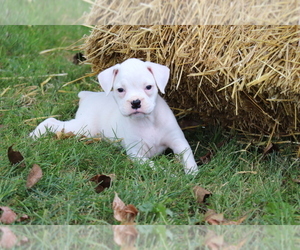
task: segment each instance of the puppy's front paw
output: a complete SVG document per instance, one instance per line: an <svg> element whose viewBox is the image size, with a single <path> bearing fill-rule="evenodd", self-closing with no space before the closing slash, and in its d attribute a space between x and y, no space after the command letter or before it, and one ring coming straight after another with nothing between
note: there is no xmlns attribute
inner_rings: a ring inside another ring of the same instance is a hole
<svg viewBox="0 0 300 250"><path fill-rule="evenodd" d="M184 170L185 172L185 174L195 175L197 174L199 170L197 165L193 165L191 166L185 166Z"/></svg>

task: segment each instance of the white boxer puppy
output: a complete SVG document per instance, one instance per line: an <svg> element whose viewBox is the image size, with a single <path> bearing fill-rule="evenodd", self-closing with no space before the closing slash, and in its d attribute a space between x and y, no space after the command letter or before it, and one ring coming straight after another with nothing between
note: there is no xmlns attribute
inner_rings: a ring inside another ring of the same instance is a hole
<svg viewBox="0 0 300 250"><path fill-rule="evenodd" d="M191 149L171 110L163 99L158 94L158 89L163 93L169 78L169 68L165 66L132 58L105 70L98 75L99 83L105 92L97 92L83 91L79 93L80 100L78 110L74 119L69 121L60 121L53 118L49 118L39 124L36 128L30 135L32 137L38 137L48 131L53 132L62 131L91 136L101 135L107 138L117 138L122 139L122 146L126 149L127 153L130 157L146 160L151 157L161 153L167 148L171 148L175 154L181 154L185 172L192 174L196 173L198 169Z"/></svg>

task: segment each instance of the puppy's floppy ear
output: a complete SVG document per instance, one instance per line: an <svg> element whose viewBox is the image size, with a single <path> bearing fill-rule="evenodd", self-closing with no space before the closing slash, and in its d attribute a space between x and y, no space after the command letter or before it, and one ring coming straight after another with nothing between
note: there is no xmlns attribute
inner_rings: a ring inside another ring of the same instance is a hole
<svg viewBox="0 0 300 250"><path fill-rule="evenodd" d="M112 89L115 78L118 73L120 65L121 64L116 64L116 65L109 68L103 71L98 74L98 80L100 85L106 94L107 96L111 90Z"/></svg>
<svg viewBox="0 0 300 250"><path fill-rule="evenodd" d="M169 78L170 71L168 67L156 63L148 62L149 61L145 62L146 66L148 69L153 75L157 85L159 89L163 94L165 93L164 90L168 82Z"/></svg>

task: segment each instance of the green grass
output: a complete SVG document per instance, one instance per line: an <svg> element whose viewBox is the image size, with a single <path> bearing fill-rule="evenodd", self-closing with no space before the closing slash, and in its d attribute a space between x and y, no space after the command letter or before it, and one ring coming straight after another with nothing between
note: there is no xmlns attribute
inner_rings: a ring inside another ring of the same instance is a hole
<svg viewBox="0 0 300 250"><path fill-rule="evenodd" d="M84 20L83 18L84 14L89 12L91 5L83 0L53 0L49 1L45 0L2 0L3 2L0 11L0 25L28 25L32 24L41 25L61 25L78 24L82 24Z"/></svg>
<svg viewBox="0 0 300 250"><path fill-rule="evenodd" d="M31 219L14 224L31 225L99 225L120 224L113 218L112 203L116 191L125 204L134 204L140 212L135 221L140 225L148 224L157 225L205 225L203 212L208 208L213 209L218 213L224 213L225 219L236 220L246 215L247 219L242 223L248 225L297 225L300 221L300 204L299 185L292 180L299 178L299 162L289 156L288 148L282 148L280 153L273 153L264 158L257 147L252 147L246 150L244 146L238 143L239 137L235 136L220 148L214 146L230 136L220 128L204 128L186 132L187 137L198 158L206 154L208 148L214 149L215 153L210 163L200 166L200 173L195 177L184 175L182 167L172 155L165 155L154 158L154 162L157 170L153 171L149 166L131 162L121 148L104 140L95 144L86 145L75 138L58 140L49 135L34 141L27 136L43 118L56 115L63 120L71 119L76 112L78 99L77 93L82 90L91 90L98 91L99 87L94 78L90 78L62 87L65 83L78 78L91 71L88 65L77 66L71 63L74 51L61 50L42 54L38 52L48 49L68 46L90 32L88 28L79 26L0 26L0 65L1 69L0 90L1 99L0 130L1 141L0 154L0 206L10 206L17 214L27 214ZM98 195L94 190L94 184L88 180L96 174L116 174L116 179L111 187ZM12 145L25 156L26 169L21 169L17 166L10 166L7 156L7 148ZM27 175L33 164L39 164L45 176L30 190L25 187ZM213 195L209 199L209 204L205 206L197 204L192 189L195 185L199 185L211 191ZM46 85L40 86L47 78L40 76L67 72L66 76L53 77Z"/></svg>
<svg viewBox="0 0 300 250"><path fill-rule="evenodd" d="M189 226L143 226L139 225L135 227L138 230L139 234L135 242L137 249L173 249L178 250L183 248L188 249L212 249L205 246L207 241L207 235L213 231L218 238L214 244L217 245L221 236L224 240L224 247L219 249L266 249L270 250L277 249L288 249L290 250L299 249L299 235L297 235L298 226L241 226L235 227L213 226L209 227ZM20 238L24 236L30 241L20 249L103 249L120 249L114 241L115 236L111 226L69 226L65 225L61 226L45 226L36 225L32 226L14 226L13 228L16 235ZM243 242L242 247L236 247ZM126 249L133 249L123 247Z"/></svg>

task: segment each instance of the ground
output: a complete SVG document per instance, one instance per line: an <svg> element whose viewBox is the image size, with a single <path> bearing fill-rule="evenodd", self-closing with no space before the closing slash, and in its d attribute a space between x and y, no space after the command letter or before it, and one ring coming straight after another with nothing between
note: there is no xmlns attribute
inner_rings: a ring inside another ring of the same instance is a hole
<svg viewBox="0 0 300 250"><path fill-rule="evenodd" d="M91 70L89 65L76 65L72 63L73 55L79 51L62 49L90 33L89 28L81 26L1 26L0 37L1 42L0 53L1 59L0 96L1 100L0 115L1 146L0 151L0 206L9 206L15 213L28 215L29 219L13 224L20 225L101 225L120 224L113 217L112 203L115 193L127 204L132 204L140 211L135 220L138 225L206 225L205 212L210 209L223 214L228 221L236 221L243 217L242 225L296 225L300 223L299 160L292 157L288 148L279 147L279 151L263 154L258 146L248 146L241 143L241 137L234 132L218 127L207 126L185 131L187 137L199 162L200 173L195 176L185 175L181 165L171 153L154 158L156 171L145 165L141 165L131 162L118 144L102 140L88 144L76 137L58 139L52 134L33 141L28 135L38 123L47 117L53 116L63 120L71 119L76 112L78 101L77 93L82 90L100 90L94 77L88 77L65 86L69 82L83 76ZM109 188L100 193L95 192L95 183L88 180L97 174L114 175L115 179ZM38 164L43 172L43 177L33 188L27 189L25 185L27 176L34 163ZM25 166L11 165L7 156L7 150L11 146L23 155ZM192 188L197 185L201 186L212 193L205 204L198 204ZM200 165L200 158L206 155L208 159L206 164ZM48 49L56 49L49 52L39 53Z"/></svg>

